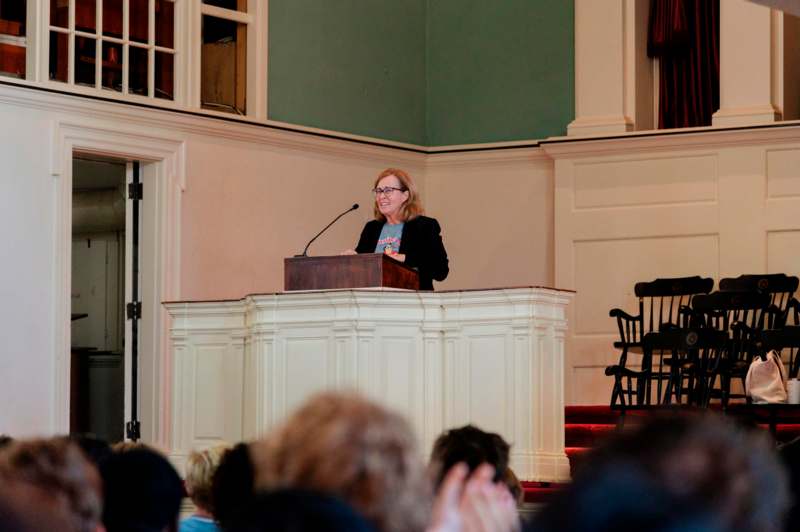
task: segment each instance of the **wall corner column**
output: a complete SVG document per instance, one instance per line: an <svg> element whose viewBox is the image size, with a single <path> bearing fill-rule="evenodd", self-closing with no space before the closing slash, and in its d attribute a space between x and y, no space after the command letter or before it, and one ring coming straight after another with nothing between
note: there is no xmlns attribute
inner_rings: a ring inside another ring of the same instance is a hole
<svg viewBox="0 0 800 532"><path fill-rule="evenodd" d="M646 52L648 2L637 0L616 0L601 2L593 0L575 0L575 120L567 126L567 135L574 136L623 133L637 129L652 129L652 71Z"/></svg>
<svg viewBox="0 0 800 532"><path fill-rule="evenodd" d="M725 0L720 3L720 108L712 117L713 126L742 126L775 122L782 119L783 79L783 14L745 0Z"/></svg>

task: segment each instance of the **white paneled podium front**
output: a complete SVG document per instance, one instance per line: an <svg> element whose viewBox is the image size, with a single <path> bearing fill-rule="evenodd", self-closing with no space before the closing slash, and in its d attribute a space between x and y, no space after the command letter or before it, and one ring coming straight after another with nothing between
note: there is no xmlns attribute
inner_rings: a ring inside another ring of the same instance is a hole
<svg viewBox="0 0 800 532"><path fill-rule="evenodd" d="M179 302L164 304L172 318L171 341L173 355L170 445L174 460L180 464L190 450L220 443L255 439L283 420L295 407L318 390L354 389L406 415L418 436L422 451L427 455L436 437L444 430L470 423L500 434L512 444L511 466L521 479L559 482L569 478L569 465L564 448L564 339L567 326L565 309L574 293L545 287L526 287L462 291L418 292L383 288L297 292L249 296L237 301Z"/></svg>

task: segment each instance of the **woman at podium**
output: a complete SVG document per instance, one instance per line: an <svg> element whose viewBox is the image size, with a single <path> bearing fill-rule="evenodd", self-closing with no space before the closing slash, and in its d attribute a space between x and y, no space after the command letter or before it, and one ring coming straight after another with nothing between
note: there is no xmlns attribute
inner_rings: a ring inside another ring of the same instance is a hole
<svg viewBox="0 0 800 532"><path fill-rule="evenodd" d="M375 219L365 225L356 248L355 253L384 253L401 262L419 271L420 290L433 290L433 280L443 281L449 273L449 262L441 237L441 228L436 219L424 216L420 196L413 180L404 170L389 168L379 174L373 188L375 199L374 211Z"/></svg>

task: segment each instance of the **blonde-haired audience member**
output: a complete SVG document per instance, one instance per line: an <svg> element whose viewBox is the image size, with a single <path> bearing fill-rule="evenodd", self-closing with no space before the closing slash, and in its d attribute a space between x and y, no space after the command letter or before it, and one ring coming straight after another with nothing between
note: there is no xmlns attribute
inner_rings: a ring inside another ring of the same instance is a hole
<svg viewBox="0 0 800 532"><path fill-rule="evenodd" d="M227 446L217 446L200 451L194 451L188 456L185 472L185 487L189 496L196 507L196 513L180 522L179 532L218 532L219 528L213 518L212 484L213 478L222 457L227 450Z"/></svg>
<svg viewBox="0 0 800 532"><path fill-rule="evenodd" d="M338 496L358 511L378 530L384 532L413 532L425 530L430 514L431 491L411 428L401 416L355 394L330 392L317 395L306 402L265 440L252 444L252 456L256 471L256 488L263 490L290 488L311 490Z"/></svg>

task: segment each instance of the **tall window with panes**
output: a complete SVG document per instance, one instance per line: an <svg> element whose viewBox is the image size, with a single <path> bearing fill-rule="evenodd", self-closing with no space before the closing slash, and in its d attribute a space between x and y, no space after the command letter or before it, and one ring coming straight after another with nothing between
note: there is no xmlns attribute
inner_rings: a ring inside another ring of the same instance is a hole
<svg viewBox="0 0 800 532"><path fill-rule="evenodd" d="M248 0L203 0L202 7L201 92L201 104L203 108L246 115L248 24L252 16L248 13Z"/></svg>
<svg viewBox="0 0 800 532"><path fill-rule="evenodd" d="M174 37L174 0L49 0L49 80L130 94L170 100L174 99L175 52Z"/></svg>
<svg viewBox="0 0 800 532"><path fill-rule="evenodd" d="M27 41L26 20L27 16L25 0L0 0L0 74L7 76L22 78L26 77L26 57Z"/></svg>
<svg viewBox="0 0 800 532"><path fill-rule="evenodd" d="M180 106L266 118L266 28L266 1L258 0L0 0L0 76L25 79L57 86L63 84L64 90L86 93L87 89L101 94L151 99L153 103L173 101Z"/></svg>

